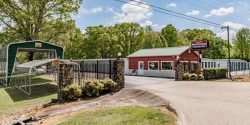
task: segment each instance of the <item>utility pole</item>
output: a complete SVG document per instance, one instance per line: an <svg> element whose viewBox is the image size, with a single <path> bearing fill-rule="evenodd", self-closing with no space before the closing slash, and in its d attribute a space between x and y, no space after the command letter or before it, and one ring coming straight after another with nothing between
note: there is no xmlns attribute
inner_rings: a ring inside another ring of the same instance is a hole
<svg viewBox="0 0 250 125"><path fill-rule="evenodd" d="M228 50L228 73L229 77L228 75L229 79L232 79L231 72L231 67L230 54L230 43L229 30L229 26L224 26L220 28L222 28L222 29L226 28L227 30L227 36L228 46L227 44Z"/></svg>

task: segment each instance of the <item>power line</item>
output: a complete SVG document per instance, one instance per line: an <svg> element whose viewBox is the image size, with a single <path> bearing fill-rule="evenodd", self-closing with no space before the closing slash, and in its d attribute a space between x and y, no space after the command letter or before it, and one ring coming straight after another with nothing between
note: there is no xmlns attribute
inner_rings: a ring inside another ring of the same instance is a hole
<svg viewBox="0 0 250 125"><path fill-rule="evenodd" d="M197 20L192 19L185 17L177 15L172 13L162 11L155 9L151 9L154 11L169 15L177 17L188 20L200 23L212 26L219 27L220 29L221 26L216 25L204 22ZM138 6L137 4L128 3L124 1L119 0L115 0L115 1L127 4L133 5L139 7L144 8L148 9L147 8L142 6Z"/></svg>
<svg viewBox="0 0 250 125"><path fill-rule="evenodd" d="M192 21L208 25L221 28L222 26L223 28L223 25L213 22L198 18L190 16L177 12L166 9L153 5L152 5L138 1L132 0L130 0L136 3L140 3L138 4L149 6L153 8L158 8L156 9L151 9L154 11L166 14L177 17ZM145 8L147 7L139 6L136 4L129 3L121 0L115 0L115 1L123 3L132 5L143 8ZM238 29L230 28L231 29L237 30ZM160 11L163 10L165 11ZM159 9L161 10L158 10Z"/></svg>
<svg viewBox="0 0 250 125"><path fill-rule="evenodd" d="M152 5L138 1L134 0L130 0L137 3L146 5L152 7L162 10L167 11L171 13L172 13L186 17L198 20L209 23L220 26L223 26L220 24L209 21L194 17L190 16L177 12L163 8L153 5Z"/></svg>
<svg viewBox="0 0 250 125"><path fill-rule="evenodd" d="M198 1L183 0L187 2L185 3L191 4L189 5L195 6L195 4L198 8L199 6L199 9L202 9L210 12L212 10L215 8L221 8L217 6L214 6L214 5L207 3L209 2L201 1L204 3L200 4L196 2ZM238 20L240 18L246 18L240 15L231 15L230 17L226 17L234 20ZM221 0L217 1L223 4L226 4L221 1Z"/></svg>
<svg viewBox="0 0 250 125"><path fill-rule="evenodd" d="M250 8L241 4L238 2L236 2L232 0L227 0L233 3L237 3L239 6L244 8L249 11L250 11Z"/></svg>

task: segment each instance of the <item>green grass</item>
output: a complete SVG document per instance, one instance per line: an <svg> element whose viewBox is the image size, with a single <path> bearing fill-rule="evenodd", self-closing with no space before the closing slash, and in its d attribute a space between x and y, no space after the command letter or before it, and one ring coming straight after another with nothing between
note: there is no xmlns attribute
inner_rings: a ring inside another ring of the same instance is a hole
<svg viewBox="0 0 250 125"><path fill-rule="evenodd" d="M22 110L26 108L30 108L31 107L39 104L44 103L51 101L51 99L56 98L56 90L55 85L53 85L48 83L46 84L41 84L32 86L33 95L31 96L29 96L18 89L16 88L7 88L0 85L0 115L7 115L11 113L14 113L20 110Z"/></svg>
<svg viewBox="0 0 250 125"><path fill-rule="evenodd" d="M70 117L66 119L61 123L58 125L173 125L177 124L175 119L172 115L168 115L161 112L155 109L135 106L135 107L130 106L128 107L122 107L107 109L102 109L95 111L85 112L76 116Z"/></svg>

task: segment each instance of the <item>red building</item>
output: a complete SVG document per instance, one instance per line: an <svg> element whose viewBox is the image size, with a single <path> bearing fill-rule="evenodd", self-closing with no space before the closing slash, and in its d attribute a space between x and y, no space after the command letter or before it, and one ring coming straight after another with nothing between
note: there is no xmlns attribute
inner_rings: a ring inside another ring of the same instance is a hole
<svg viewBox="0 0 250 125"><path fill-rule="evenodd" d="M180 47L174 47L162 48L146 49L142 49L128 56L129 74L132 75L152 76L161 77L174 77L175 71L175 66L176 62L178 59L183 63L185 72L191 72L195 71L198 67L199 59L199 55L196 51L192 50L190 46L182 46Z"/></svg>

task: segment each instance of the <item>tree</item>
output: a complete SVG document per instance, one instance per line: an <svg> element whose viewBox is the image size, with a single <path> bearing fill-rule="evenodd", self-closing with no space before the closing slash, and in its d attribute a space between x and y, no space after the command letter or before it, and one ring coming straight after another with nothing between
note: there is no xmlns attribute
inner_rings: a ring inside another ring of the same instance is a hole
<svg viewBox="0 0 250 125"><path fill-rule="evenodd" d="M122 52L122 56L125 57L135 52L143 47L144 31L144 29L139 25L141 24L135 23L120 23L122 24L117 24L113 27L117 29L117 31L118 39L121 43L123 51Z"/></svg>
<svg viewBox="0 0 250 125"><path fill-rule="evenodd" d="M54 37L64 33L64 31L57 29L64 26L64 24L71 20L71 14L76 13L79 7L82 0L26 0L0 0L0 20L4 25L4 31L14 33L16 37L10 39L26 40L39 39L44 38L44 34L48 35L45 37L49 39L45 41L50 41ZM48 31L52 31L49 34Z"/></svg>
<svg viewBox="0 0 250 125"><path fill-rule="evenodd" d="M236 35L234 39L235 51L236 57L243 59L250 60L250 30L247 28L243 28L239 30Z"/></svg>
<svg viewBox="0 0 250 125"><path fill-rule="evenodd" d="M99 25L101 26L98 26L88 27L86 31L87 31L85 35L85 47L84 49L86 53L87 58L113 58L117 57L117 53L122 51L122 46L121 41L118 40L118 36L119 32L115 27L106 27Z"/></svg>
<svg viewBox="0 0 250 125"><path fill-rule="evenodd" d="M167 42L168 46L171 47L178 46L178 42L177 44L178 38L178 32L176 28L171 24L169 24L161 30L161 32Z"/></svg>
<svg viewBox="0 0 250 125"><path fill-rule="evenodd" d="M154 48L167 47L167 42L163 36L162 37L161 33L157 32L154 32L152 28L149 26L148 25L145 29L144 42L143 48Z"/></svg>
<svg viewBox="0 0 250 125"><path fill-rule="evenodd" d="M86 58L86 52L84 47L86 43L85 42L84 36L83 35L80 29L76 28L72 29L74 30L71 30L70 34L66 36L69 36L68 40L69 42L65 45L64 49L65 47L65 58L68 59L81 59Z"/></svg>

